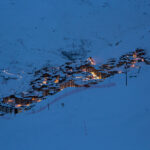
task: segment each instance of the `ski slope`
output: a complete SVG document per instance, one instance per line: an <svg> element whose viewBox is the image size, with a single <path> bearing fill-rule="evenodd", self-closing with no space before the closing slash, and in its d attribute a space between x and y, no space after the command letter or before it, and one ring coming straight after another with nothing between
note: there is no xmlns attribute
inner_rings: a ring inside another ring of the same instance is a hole
<svg viewBox="0 0 150 150"><path fill-rule="evenodd" d="M95 58L96 64L101 65L110 58L117 58L128 52L133 51L137 48L141 48L145 49L150 57L150 20L150 4L149 0L128 0L124 1L118 0L30 0L1 0L0 3L0 61L0 74L11 80L4 80L0 77L0 97L3 97L26 90L32 78L32 73L46 65L56 67L71 60L66 54L72 54L74 59L81 59L85 60L89 57ZM26 113L15 115L10 118L0 118L0 145L2 150L35 150L49 149L58 150L75 150L79 149L94 150L150 150L150 114L149 81L150 70L150 66L143 66L137 78L129 78L127 87L125 84L125 76L121 76L117 75L106 80L105 85L115 83L115 86L103 88L92 88L71 94L57 101L47 109L40 112L32 114ZM48 97L44 103L45 104L57 99L62 95L68 93L74 89L68 88L55 95ZM41 101L38 106L43 106Z"/></svg>

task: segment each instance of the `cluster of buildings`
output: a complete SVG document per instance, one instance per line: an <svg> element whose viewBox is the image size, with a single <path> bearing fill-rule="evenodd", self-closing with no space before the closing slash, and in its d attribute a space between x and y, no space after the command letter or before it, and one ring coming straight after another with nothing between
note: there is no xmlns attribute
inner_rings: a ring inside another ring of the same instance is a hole
<svg viewBox="0 0 150 150"><path fill-rule="evenodd" d="M148 65L150 65L150 58L146 57L146 52L142 49L138 49L133 52L131 52L121 56L119 59L113 59L115 58L110 59L104 64L97 66L95 60L91 57L89 58L85 61L81 61L80 63L72 62L66 63L63 65L55 68L47 67L42 68L34 73L34 80L29 83L30 90L27 90L25 94L23 92L18 95L12 95L5 97L4 96L0 102L0 116L2 116L6 114L17 114L24 111L31 109L38 103L42 101L45 97L49 95L53 95L61 91L66 88L71 87L89 87L93 84L97 84L100 82L102 82L109 77L113 76L116 74L126 74L126 72L133 68L137 69L139 68L139 64L143 62L144 63Z"/></svg>

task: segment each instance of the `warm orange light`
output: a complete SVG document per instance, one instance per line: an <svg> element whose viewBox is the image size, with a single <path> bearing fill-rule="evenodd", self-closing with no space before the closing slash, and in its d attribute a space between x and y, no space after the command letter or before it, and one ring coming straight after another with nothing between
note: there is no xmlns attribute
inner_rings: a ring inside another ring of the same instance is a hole
<svg viewBox="0 0 150 150"><path fill-rule="evenodd" d="M94 79L102 79L101 75L102 74L98 75L94 72L91 72L91 74L92 74Z"/></svg>
<svg viewBox="0 0 150 150"><path fill-rule="evenodd" d="M135 52L133 55L133 58L136 58L137 56L137 54Z"/></svg>
<svg viewBox="0 0 150 150"><path fill-rule="evenodd" d="M41 87L43 84L47 84L47 80L44 80L41 84L40 82Z"/></svg>
<svg viewBox="0 0 150 150"><path fill-rule="evenodd" d="M15 100L9 99L8 102L9 103L13 102Z"/></svg>
<svg viewBox="0 0 150 150"><path fill-rule="evenodd" d="M34 97L32 97L33 102L35 100L37 99Z"/></svg>
<svg viewBox="0 0 150 150"><path fill-rule="evenodd" d="M59 76L57 76L56 81L55 79L54 83L58 83L59 81Z"/></svg>
<svg viewBox="0 0 150 150"><path fill-rule="evenodd" d="M144 59L142 57L141 61L144 62Z"/></svg>
<svg viewBox="0 0 150 150"><path fill-rule="evenodd" d="M36 101L39 102L42 100L40 99L38 100Z"/></svg>
<svg viewBox="0 0 150 150"><path fill-rule="evenodd" d="M98 79L102 79L102 76L100 75L99 74Z"/></svg>
<svg viewBox="0 0 150 150"><path fill-rule="evenodd" d="M87 72L86 68L82 68L83 73L84 72Z"/></svg>
<svg viewBox="0 0 150 150"><path fill-rule="evenodd" d="M60 81L57 79L53 82L58 83Z"/></svg>
<svg viewBox="0 0 150 150"><path fill-rule="evenodd" d="M134 68L135 66L135 64L133 64L129 67Z"/></svg>
<svg viewBox="0 0 150 150"><path fill-rule="evenodd" d="M96 64L95 60L91 57L88 58L88 59L91 63L91 65L96 65Z"/></svg>
<svg viewBox="0 0 150 150"><path fill-rule="evenodd" d="M17 105L14 106L16 107L21 107L22 105L21 104L17 104Z"/></svg>
<svg viewBox="0 0 150 150"><path fill-rule="evenodd" d="M47 84L47 81L45 80L44 79L43 84Z"/></svg>

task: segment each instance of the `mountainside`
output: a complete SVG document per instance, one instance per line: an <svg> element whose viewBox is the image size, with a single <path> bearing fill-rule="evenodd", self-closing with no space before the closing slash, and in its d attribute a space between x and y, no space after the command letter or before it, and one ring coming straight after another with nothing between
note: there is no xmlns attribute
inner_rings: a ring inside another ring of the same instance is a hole
<svg viewBox="0 0 150 150"><path fill-rule="evenodd" d="M38 0L0 0L0 16L1 20L0 25L0 93L0 141L1 149L6 150L35 150L49 149L58 150L75 150L79 149L110 150L150 150L150 100L149 96L150 56L150 4L149 0L129 0L125 1L115 0Z"/></svg>

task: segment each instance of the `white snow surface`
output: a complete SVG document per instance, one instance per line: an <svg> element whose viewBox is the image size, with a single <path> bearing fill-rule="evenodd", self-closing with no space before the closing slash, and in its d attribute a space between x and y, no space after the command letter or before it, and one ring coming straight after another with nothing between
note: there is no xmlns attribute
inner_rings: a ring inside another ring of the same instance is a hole
<svg viewBox="0 0 150 150"><path fill-rule="evenodd" d="M0 74L17 78L17 82L13 79L6 83L0 79L0 97L9 95L15 91L17 92L26 90L31 77L29 73L31 73L45 65L58 66L68 61L61 53L62 50L69 52L71 51L83 54L83 60L91 56L96 60L98 65L113 57L117 58L127 52L133 51L137 48L143 48L150 54L150 0L54 0L0 0ZM21 114L14 116L10 119L0 118L0 149L3 150L93 150L150 150L150 95L149 91L150 87L150 70L149 66L144 66L141 71L138 77L129 80L128 86L125 86L124 76L116 76L107 80L106 83L115 83L115 86L108 88L94 88L90 89L70 95L53 104L49 110L45 109L39 113L33 114ZM53 96L49 96L46 101L48 102L69 91L69 88ZM64 107L60 104L64 102Z"/></svg>

